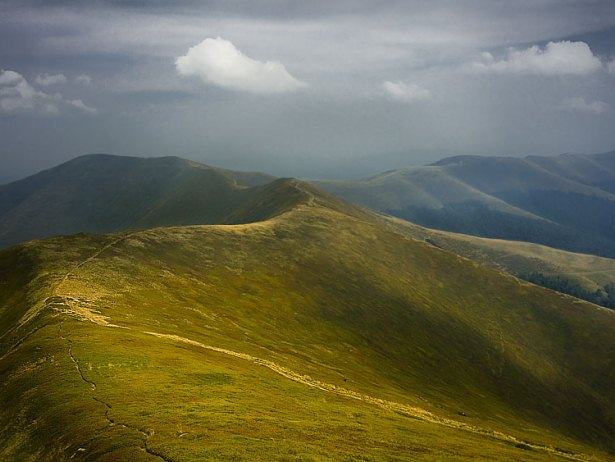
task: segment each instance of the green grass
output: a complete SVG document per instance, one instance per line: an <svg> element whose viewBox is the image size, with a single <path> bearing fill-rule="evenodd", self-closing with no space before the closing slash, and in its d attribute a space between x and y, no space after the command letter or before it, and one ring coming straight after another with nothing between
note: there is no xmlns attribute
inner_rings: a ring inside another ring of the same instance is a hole
<svg viewBox="0 0 615 462"><path fill-rule="evenodd" d="M275 187L292 189L305 203L295 207L267 205L282 214L265 222L245 225L163 228L107 237L76 236L51 239L0 252L0 268L12 268L19 253L28 257L24 270L0 273L10 288L26 287L23 295L3 295L0 364L0 453L5 460L143 460L191 461L214 460L333 460L337 461L454 460L550 460L587 453L597 460L609 460L615 423L615 369L611 367L615 340L615 318L608 312L536 287L401 235L356 208L342 214L342 204L289 181ZM23 315L40 306L38 316Z"/></svg>
<svg viewBox="0 0 615 462"><path fill-rule="evenodd" d="M28 388L24 384L33 379L39 384L34 392L29 388L21 397L19 413L24 417L12 422L14 428L23 429L18 441L3 447L5 457L11 460L26 460L34 454L35 460L54 460L74 454L82 460L150 460L141 448L146 440L148 451L160 454L169 460L421 460L512 460L521 456L526 460L549 460L548 456L540 451L532 451L528 457L514 444L414 419L307 387L282 378L265 368L219 354L207 354L199 350L115 330L111 334L86 324L71 326L74 322L62 327L63 334L84 339L81 344L75 343L74 351L88 380L98 384L95 390L81 379L71 364L65 351L55 351L40 358L32 368L16 375L5 384L7 390ZM195 374L229 377L224 382L204 383L193 380ZM15 411L15 396L10 396L12 404L5 405L5 413ZM33 431L31 421L43 431Z"/></svg>
<svg viewBox="0 0 615 462"><path fill-rule="evenodd" d="M512 241L499 239L491 239L425 228L391 217L389 222L395 229L404 234L420 240L424 240L436 246L501 271L525 278L529 275L542 275L547 278L556 278L580 289L581 292L585 292L589 301L596 302L595 292L610 284L615 284L615 259L580 253L570 252L527 242Z"/></svg>

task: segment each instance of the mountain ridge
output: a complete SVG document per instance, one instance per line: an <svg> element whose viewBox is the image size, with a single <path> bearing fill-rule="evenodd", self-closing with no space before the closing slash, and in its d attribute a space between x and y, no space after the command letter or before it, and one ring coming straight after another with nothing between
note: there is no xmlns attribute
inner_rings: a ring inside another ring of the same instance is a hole
<svg viewBox="0 0 615 462"><path fill-rule="evenodd" d="M528 156L524 158L504 157L459 156L447 158L423 167L409 167L354 181L313 181L315 185L349 201L431 228L485 237L532 242L566 250L615 257L615 152L593 155L564 155L553 157Z"/></svg>
<svg viewBox="0 0 615 462"><path fill-rule="evenodd" d="M332 460L396 458L434 460L448 459L549 460L553 457L582 458L584 453L607 461L615 422L614 376L608 366L615 330L614 313L547 291L483 267L383 226L383 219L370 212L345 213L342 203L294 180L282 180L273 187L296 188L301 199L274 209L282 212L250 224L165 227L105 235L78 234L31 242L0 251L0 273L4 290L0 296L0 377L7 392L2 398L0 437L5 457L38 452L41 461L76 456L97 460L139 460L143 456L174 460L284 460L280 446L293 457L324 457ZM437 420L483 429L478 433L439 424ZM422 409L424 419L408 419L409 409ZM376 401L356 400L352 392ZM32 427L31 415L40 415Z"/></svg>
<svg viewBox="0 0 615 462"><path fill-rule="evenodd" d="M373 215L313 188L307 183L291 179L276 179L266 174L225 170L174 157L148 159L97 154L83 156L24 180L0 189L0 244L12 244L25 239L80 232L101 233L166 226L225 223L244 223L263 220L280 213L297 202L321 201L331 208L366 219L374 219ZM531 259L522 247L502 242L500 251L494 248L494 242L475 240L471 243L463 236L437 236L430 229L407 226L403 232L414 238L438 243L450 251L554 289L607 306L612 306L611 284L615 279L610 277L579 276L567 273L583 271L592 259L588 255L539 252L545 259ZM501 229L523 230L523 223L531 223L535 232L552 231L547 237L561 238L560 225L473 187L434 166L394 170L367 180L373 182L370 192L375 192L366 205L378 209L377 201L383 198L391 204L403 204L410 192L414 201L428 201L434 208L446 205L438 196L444 190L457 201L472 199L482 200L507 219L497 223ZM457 164L462 161L482 162L481 158L466 156L440 161L445 164ZM398 185L383 195L373 188L386 187L392 182ZM471 215L463 218L462 223L477 224ZM608 269L612 262L605 260L599 264ZM498 263L502 258L514 264Z"/></svg>

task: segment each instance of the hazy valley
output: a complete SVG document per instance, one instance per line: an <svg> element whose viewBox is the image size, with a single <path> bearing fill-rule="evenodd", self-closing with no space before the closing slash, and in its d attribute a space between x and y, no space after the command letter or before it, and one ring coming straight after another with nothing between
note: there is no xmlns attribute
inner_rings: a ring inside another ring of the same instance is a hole
<svg viewBox="0 0 615 462"><path fill-rule="evenodd" d="M350 201L432 228L486 237L538 243L562 249L611 257L615 256L615 152L595 155L562 155L554 157L531 156L524 158L463 156L447 158L430 165L394 170L356 181L314 181L315 185Z"/></svg>

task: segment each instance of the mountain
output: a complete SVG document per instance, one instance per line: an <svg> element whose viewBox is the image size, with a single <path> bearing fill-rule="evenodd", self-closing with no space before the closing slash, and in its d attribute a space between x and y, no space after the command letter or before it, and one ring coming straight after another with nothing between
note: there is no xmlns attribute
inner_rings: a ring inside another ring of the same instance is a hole
<svg viewBox="0 0 615 462"><path fill-rule="evenodd" d="M105 235L76 234L29 242L0 251L0 452L3 460L174 461L241 460L501 460L613 460L615 425L615 313L516 279L408 236L391 220L333 198L300 181L284 179L267 184L251 205L233 209L240 217L259 208L249 223L155 228Z"/></svg>
<svg viewBox="0 0 615 462"><path fill-rule="evenodd" d="M57 167L0 188L0 247L35 238L84 232L103 233L166 226L203 224L241 223L266 219L283 210L295 199L293 195L285 197L277 191L285 182L265 174L238 172L215 168L175 157L149 158L124 157L98 154L80 157ZM432 242L455 253L550 288L610 307L615 304L613 289L615 278L611 259L598 259L580 254L565 254L552 249L547 251L500 240L482 241L456 234L435 236L436 231L409 225L404 230L411 237ZM411 192L398 186L396 173L373 179L376 185L391 184L398 195L394 202L400 203L401 197L426 198L425 191L429 188L433 196L450 192L450 200L463 199L469 188L438 173L438 166L424 167L421 175L416 168ZM515 220L538 220L545 226L546 221L484 193L472 190L468 197L479 198L493 210L513 216ZM551 162L550 169L559 171L589 183L588 177L597 177L596 183L608 188L606 177L598 175L596 169L566 168L568 156L557 158L541 158L543 163ZM378 194L364 196L373 207L382 197ZM570 233L559 226L554 232ZM536 258L531 252L537 252L543 258ZM601 271L591 270L598 263ZM440 162L447 165L454 163L450 160ZM376 190L371 186L366 192L372 193ZM469 222L476 217L463 217Z"/></svg>
<svg viewBox="0 0 615 462"><path fill-rule="evenodd" d="M278 213L294 198L278 194L275 177L259 173L238 172L215 168L175 157L149 158L124 157L98 154L79 157L62 165L9 185L0 186L0 247L35 238L84 232L102 233L154 227L199 224L239 223L262 220ZM615 273L610 269L613 263L610 259L598 259L580 254L566 254L552 250L546 251L501 240L482 241L456 234L435 236L435 231L409 225L404 230L411 236L422 240L427 239L455 253L550 288L610 307L615 304L613 289ZM450 192L449 200L463 199L469 188L438 173L438 166L423 167L422 174L415 168L410 192L396 184L397 173L374 179L376 185L390 184L397 195L393 202L400 203L402 196L424 200L427 188L433 196ZM549 168L589 184L589 178L597 178L596 183L608 189L608 181L593 168L570 167L575 156L561 156L557 158L536 158L535 162L551 163ZM494 210L520 221L534 219L545 225L546 221L484 193L471 189L468 197L478 198ZM373 207L382 199L380 194L364 196ZM560 226L553 233L570 234ZM463 220L470 222L477 217L464 216ZM602 268L598 273L591 267L597 264ZM452 165L454 160L446 160L439 163ZM546 258L536 258L531 252L536 252ZM272 209L265 209L258 204L267 204ZM609 155L603 155L601 160L606 163ZM373 185L364 192L374 193ZM452 213L448 218L454 221L456 215ZM497 226L507 222L501 219Z"/></svg>
<svg viewBox="0 0 615 462"><path fill-rule="evenodd" d="M569 252L533 243L479 237L426 228L411 223L404 220L390 218L389 222L397 231L463 257L545 287L610 308L615 308L615 259L586 254Z"/></svg>
<svg viewBox="0 0 615 462"><path fill-rule="evenodd" d="M315 185L349 201L432 228L480 236L537 243L572 251L615 257L615 152L596 155L575 155L569 154L553 157L530 156L525 158L461 156L444 159L431 165L394 170L369 178L353 181L313 181Z"/></svg>
<svg viewBox="0 0 615 462"><path fill-rule="evenodd" d="M82 232L102 233L159 226L236 222L240 224L244 219L239 211L249 203L266 202L267 189L262 187L275 178L264 174L236 172L214 168L175 157L155 158L123 157L99 154L80 157L59 166L10 184L0 186L0 248L35 238Z"/></svg>

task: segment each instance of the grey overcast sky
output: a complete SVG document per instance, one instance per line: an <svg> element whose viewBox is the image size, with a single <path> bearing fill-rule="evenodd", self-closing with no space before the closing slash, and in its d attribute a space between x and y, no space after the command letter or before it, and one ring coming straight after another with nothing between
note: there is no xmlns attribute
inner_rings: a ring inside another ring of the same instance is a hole
<svg viewBox="0 0 615 462"><path fill-rule="evenodd" d="M277 175L307 177L345 177L366 175L391 168L428 163L449 155L552 155L567 152L603 152L615 149L615 2L611 0L264 0L147 1L143 0L0 0L0 183L55 165L79 155L98 152L140 156L175 155L227 168L263 170Z"/></svg>

